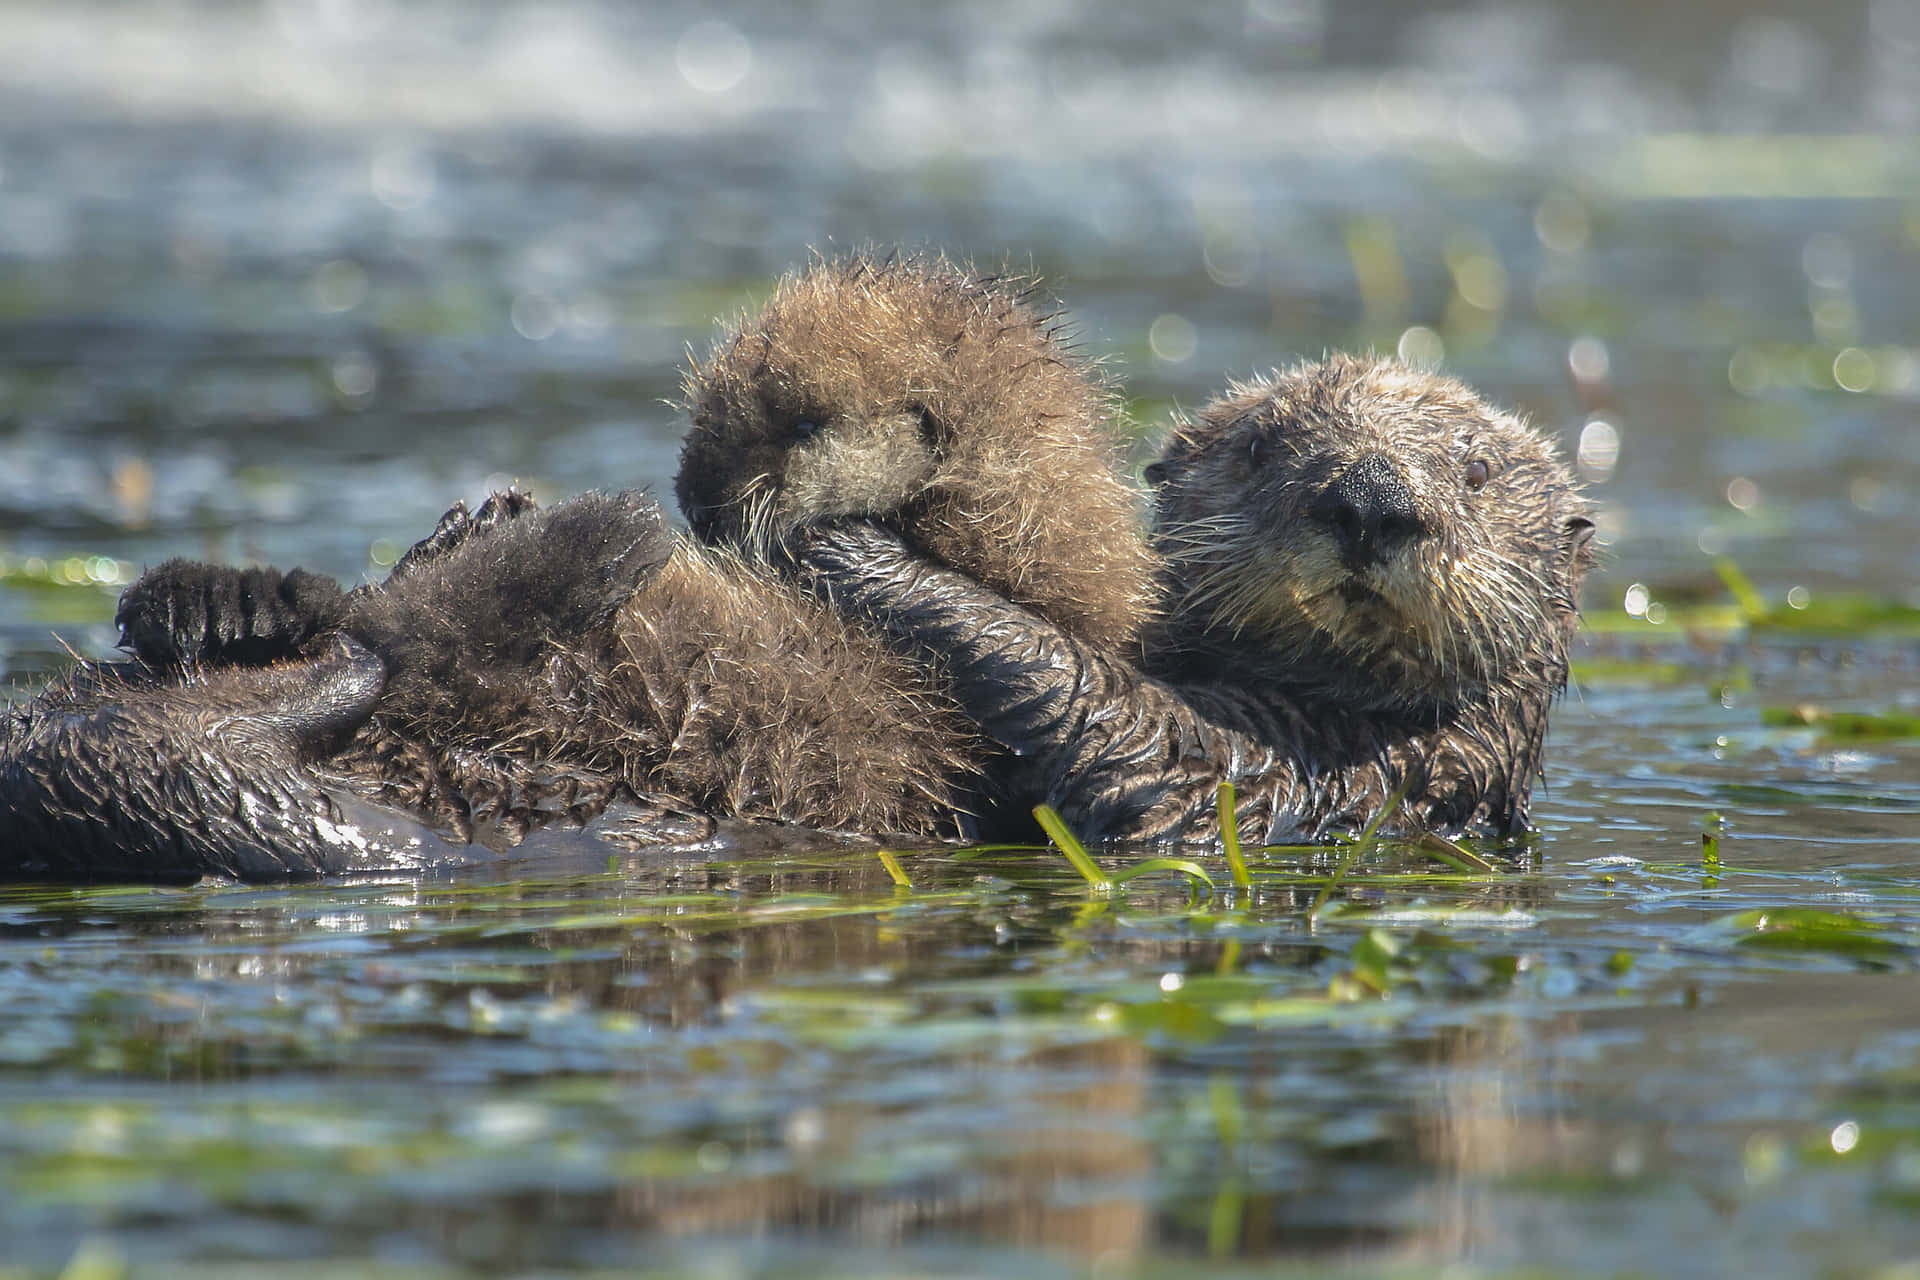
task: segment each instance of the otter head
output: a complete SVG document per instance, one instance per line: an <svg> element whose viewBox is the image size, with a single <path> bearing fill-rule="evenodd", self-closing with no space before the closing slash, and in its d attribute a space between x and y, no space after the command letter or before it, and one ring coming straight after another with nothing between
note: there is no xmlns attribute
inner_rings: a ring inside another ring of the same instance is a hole
<svg viewBox="0 0 1920 1280"><path fill-rule="evenodd" d="M819 263L781 281L765 305L726 334L686 376L685 391L690 424L676 481L677 498L697 536L762 556L807 523L845 517L883 518L922 551L1089 639L1118 642L1132 635L1152 593L1152 567L1137 529L1137 499L1116 472L1106 390L1069 348L1052 318L1029 307L1018 282L982 278L939 258L857 256Z"/></svg>
<svg viewBox="0 0 1920 1280"><path fill-rule="evenodd" d="M691 423L675 487L685 515L701 538L762 545L809 521L852 516L898 516L933 484L956 419L965 417L990 359L997 315L1006 305L986 286L941 260L883 260L861 255L821 263L781 281L765 305L721 338L706 361L691 368L684 384Z"/></svg>
<svg viewBox="0 0 1920 1280"><path fill-rule="evenodd" d="M1168 563L1173 641L1258 654L1261 671L1283 681L1321 684L1347 704L1430 715L1518 692L1556 693L1565 683L1568 640L1577 621L1577 588L1591 561L1589 506L1552 447L1515 417L1490 407L1460 382L1386 361L1336 357L1233 389L1176 432L1147 475L1156 488L1156 540Z"/></svg>

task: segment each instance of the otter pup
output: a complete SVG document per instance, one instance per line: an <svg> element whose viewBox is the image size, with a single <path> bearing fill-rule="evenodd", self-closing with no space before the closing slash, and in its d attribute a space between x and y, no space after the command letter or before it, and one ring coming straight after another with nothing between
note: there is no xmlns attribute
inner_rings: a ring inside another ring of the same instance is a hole
<svg viewBox="0 0 1920 1280"><path fill-rule="evenodd" d="M1592 562L1590 508L1551 446L1512 416L1489 407L1461 383L1382 361L1337 357L1233 389L1174 433L1147 477L1155 489L1154 544L1165 559L1166 609L1148 631L1141 670L1114 660L958 573L929 563L888 531L854 522L820 529L800 557L817 590L942 666L961 705L989 736L1020 754L1032 798L1047 800L1090 837L1164 839L1215 838L1214 795L1220 781L1237 785L1239 832L1273 844L1358 829L1405 783L1395 830L1522 832L1552 699L1564 688L1580 580Z"/></svg>
<svg viewBox="0 0 1920 1280"><path fill-rule="evenodd" d="M707 813L917 835L966 833L985 804L982 744L924 670L891 653L874 632L846 623L766 565L742 557L819 508L889 514L955 562L1103 646L1131 641L1144 618L1152 562L1135 528L1134 498L1112 469L1113 442L1102 426L1107 397L1050 324L1015 295L943 262L860 257L817 266L782 282L766 309L725 336L687 384L693 427L678 487L694 525L728 545L712 549L677 543L606 626L528 629L518 647L489 640L480 650L508 654L485 679L470 672L477 623L522 617L502 587L562 554L518 533L486 560L497 582L437 574L433 590L396 591L415 559L445 552L445 526L400 564L386 588L346 595L314 575L165 564L127 592L120 615L127 646L154 667L259 662L295 656L335 629L366 640L390 674L376 711L324 768L463 841L480 818L529 824L543 814L527 772L561 770L569 812L591 818L614 791L667 794ZM499 525L531 505L517 499L456 523L458 537ZM154 722L181 714L169 699L147 694ZM248 695L266 700L275 684L255 677ZM818 429L791 431L800 405ZM324 863L304 848L285 864Z"/></svg>
<svg viewBox="0 0 1920 1280"><path fill-rule="evenodd" d="M1018 281L979 277L938 257L883 258L860 253L783 278L764 306L721 339L685 379L690 428L682 451L675 493L696 535L763 559L800 526L835 516L880 516L918 549L1095 645L1121 651L1134 643L1154 597L1155 560L1139 535L1139 497L1117 472L1119 442L1109 425L1110 396L1052 318L1033 309Z"/></svg>
<svg viewBox="0 0 1920 1280"><path fill-rule="evenodd" d="M818 263L781 281L766 304L725 334L686 380L690 427L675 487L694 531L718 546L682 546L609 627L554 651L549 703L510 727L517 746L581 762L637 789L661 789L711 813L915 835L970 833L993 806L1000 770L928 671L891 653L878 636L827 611L771 567L788 532L820 516L856 513L888 517L933 553L1103 648L1135 644L1153 591L1153 559L1138 532L1135 495L1116 472L1106 393L1054 326L1001 281L979 278L939 258L859 256ZM476 726L470 712L413 734L432 740L506 730Z"/></svg>

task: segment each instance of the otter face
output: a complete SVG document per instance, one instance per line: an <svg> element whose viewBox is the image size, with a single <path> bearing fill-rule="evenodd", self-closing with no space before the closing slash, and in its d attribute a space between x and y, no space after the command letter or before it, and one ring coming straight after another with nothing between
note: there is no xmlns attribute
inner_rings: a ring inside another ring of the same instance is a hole
<svg viewBox="0 0 1920 1280"><path fill-rule="evenodd" d="M1551 447L1514 417L1489 407L1461 383L1385 362L1338 357L1232 390L1175 434L1163 458L1147 470L1157 496L1156 539L1172 564L1170 610L1188 626L1256 645L1277 661L1336 676L1374 705L1432 709L1483 698L1495 687L1564 684L1566 643L1577 618L1576 588L1591 559L1587 505Z"/></svg>
<svg viewBox="0 0 1920 1280"><path fill-rule="evenodd" d="M680 505L699 537L760 548L809 520L895 514L927 489L943 459L935 423L962 412L996 316L994 294L945 263L853 256L786 277L760 310L742 321L685 380L690 426L676 483Z"/></svg>
<svg viewBox="0 0 1920 1280"><path fill-rule="evenodd" d="M708 377L695 376L690 431L683 448L675 492L683 512L699 538L762 549L806 521L838 517L887 515L904 507L932 480L939 462L927 414L919 405L874 395L847 383L824 385L808 360L780 350L762 335L734 343L762 347L746 378L719 376L745 352L730 350L717 359ZM845 372L846 351L823 363ZM824 334L812 354L826 356Z"/></svg>

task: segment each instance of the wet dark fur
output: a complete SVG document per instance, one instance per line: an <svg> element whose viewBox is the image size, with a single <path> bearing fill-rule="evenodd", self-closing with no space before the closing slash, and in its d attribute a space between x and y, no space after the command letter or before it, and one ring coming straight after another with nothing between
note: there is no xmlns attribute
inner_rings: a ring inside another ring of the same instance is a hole
<svg viewBox="0 0 1920 1280"><path fill-rule="evenodd" d="M367 717L385 682L380 660L359 645L337 641L319 658L276 667L231 668L184 680L160 680L138 664L81 668L33 700L7 709L0 732L0 845L6 852L1 870L8 878L191 880L210 873L258 880L348 870L367 861L396 867L419 863L437 842L430 832L400 816L368 822L351 795L334 791L303 767Z"/></svg>
<svg viewBox="0 0 1920 1280"><path fill-rule="evenodd" d="M943 667L961 704L991 737L1020 753L1032 797L1053 803L1077 829L1097 838L1215 838L1214 793L1222 780L1236 784L1240 834L1268 842L1310 839L1362 827L1403 783L1410 788L1392 828L1511 834L1525 829L1551 701L1564 687L1579 582L1590 563L1588 506L1550 446L1512 417L1488 407L1457 381L1342 356L1236 389L1175 432L1149 477L1156 486L1155 543L1167 562L1165 619L1150 629L1143 670L1116 661L971 580L921 558L889 531L853 523L820 532L803 559L821 591Z"/></svg>
<svg viewBox="0 0 1920 1280"><path fill-rule="evenodd" d="M1031 306L1022 281L980 276L939 258L860 255L818 263L781 281L765 305L722 338L686 378L689 423L676 486L681 507L698 535L764 560L795 529L827 517L879 516L924 552L1093 643L1118 650L1131 648L1155 598L1154 560L1140 536L1139 496L1117 473L1120 442L1109 424L1110 398L1090 365L1075 355L1059 323Z"/></svg>

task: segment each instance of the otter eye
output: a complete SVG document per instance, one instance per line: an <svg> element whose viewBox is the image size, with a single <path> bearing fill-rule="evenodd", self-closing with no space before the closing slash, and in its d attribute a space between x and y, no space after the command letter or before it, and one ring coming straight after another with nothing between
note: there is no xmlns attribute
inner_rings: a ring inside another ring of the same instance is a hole
<svg viewBox="0 0 1920 1280"><path fill-rule="evenodd" d="M1490 467L1484 460L1474 459L1468 463L1465 472L1465 484L1470 491L1480 491L1489 480L1491 473Z"/></svg>
<svg viewBox="0 0 1920 1280"><path fill-rule="evenodd" d="M1247 448L1247 455L1250 466L1257 469L1266 465L1271 456L1271 443L1264 433L1256 433L1250 438Z"/></svg>
<svg viewBox="0 0 1920 1280"><path fill-rule="evenodd" d="M816 435L820 429L820 424L816 421L809 419L803 419L793 423L789 428L789 433L794 440L804 441Z"/></svg>

